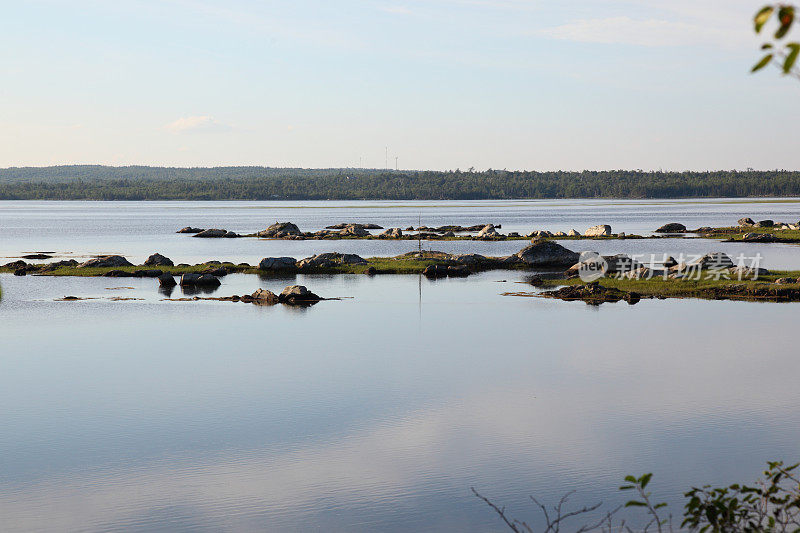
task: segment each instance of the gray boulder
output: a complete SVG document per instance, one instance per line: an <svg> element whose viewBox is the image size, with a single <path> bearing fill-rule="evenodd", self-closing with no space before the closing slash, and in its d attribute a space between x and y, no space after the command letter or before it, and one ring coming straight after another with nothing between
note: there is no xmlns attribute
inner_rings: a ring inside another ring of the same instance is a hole
<svg viewBox="0 0 800 533"><path fill-rule="evenodd" d="M776 241L774 234L768 233L748 233L742 236L742 240L745 242L767 242L767 243Z"/></svg>
<svg viewBox="0 0 800 533"><path fill-rule="evenodd" d="M348 224L340 231L340 235L344 236L365 237L371 235L364 225L360 224Z"/></svg>
<svg viewBox="0 0 800 533"><path fill-rule="evenodd" d="M687 229L685 225L678 223L669 223L662 226L655 231L657 233L685 233Z"/></svg>
<svg viewBox="0 0 800 533"><path fill-rule="evenodd" d="M294 285L292 286L287 286L278 297L278 302L289 304L306 304L319 301L322 298L308 290L305 286L299 285Z"/></svg>
<svg viewBox="0 0 800 533"><path fill-rule="evenodd" d="M765 219L767 220L763 220L756 222L755 227L764 228L774 227L774 222L773 220Z"/></svg>
<svg viewBox="0 0 800 533"><path fill-rule="evenodd" d="M218 287L221 283L218 278L210 274L186 273L181 276L180 285L184 286Z"/></svg>
<svg viewBox="0 0 800 533"><path fill-rule="evenodd" d="M144 264L146 266L174 266L173 261L166 257L158 253L155 253L148 257Z"/></svg>
<svg viewBox="0 0 800 533"><path fill-rule="evenodd" d="M715 252L707 254L689 264L692 266L699 266L702 268L730 268L734 266L733 262L727 254L720 252Z"/></svg>
<svg viewBox="0 0 800 533"><path fill-rule="evenodd" d="M766 275L769 275L769 270L764 268L753 268L747 267L742 265L730 268L729 271L732 278L749 278Z"/></svg>
<svg viewBox="0 0 800 533"><path fill-rule="evenodd" d="M470 270L465 265L449 265L437 264L435 265L430 265L425 268L422 274L429 278L452 277L466 277L470 274Z"/></svg>
<svg viewBox="0 0 800 533"><path fill-rule="evenodd" d="M746 226L744 227L750 226L754 226L756 225L755 221L752 218L746 217L738 220L738 224L741 226Z"/></svg>
<svg viewBox="0 0 800 533"><path fill-rule="evenodd" d="M296 270L296 259L291 257L266 257L261 260L259 264L259 269L267 271L282 270L280 271L292 270Z"/></svg>
<svg viewBox="0 0 800 533"><path fill-rule="evenodd" d="M529 245L515 255L525 263L530 266L537 267L568 267L573 265L579 261L579 254L570 250L555 242L549 241L545 241Z"/></svg>
<svg viewBox="0 0 800 533"><path fill-rule="evenodd" d="M271 291L264 289L259 288L250 296L256 303L264 305L270 305L278 303L279 297Z"/></svg>
<svg viewBox="0 0 800 533"><path fill-rule="evenodd" d="M258 237L267 238L283 238L302 235L302 233L298 227L298 226L290 222L278 222L268 227L268 228L257 233Z"/></svg>
<svg viewBox="0 0 800 533"><path fill-rule="evenodd" d="M580 232L574 229L571 229L568 233L567 231L567 236L574 237L576 237L581 236Z"/></svg>
<svg viewBox="0 0 800 533"><path fill-rule="evenodd" d="M390 228L380 234L381 237L388 238L400 238L404 235L403 234L402 230L399 228Z"/></svg>
<svg viewBox="0 0 800 533"><path fill-rule="evenodd" d="M180 283L181 286L192 286L197 284L201 276L200 274L196 273L186 273L181 276Z"/></svg>
<svg viewBox="0 0 800 533"><path fill-rule="evenodd" d="M488 260L485 256L478 254L460 254L452 256L453 260L458 263L469 266L482 264Z"/></svg>
<svg viewBox="0 0 800 533"><path fill-rule="evenodd" d="M196 284L199 286L212 287L216 287L222 284L219 279L213 275L209 274L201 274Z"/></svg>
<svg viewBox="0 0 800 533"><path fill-rule="evenodd" d="M158 280L161 287L168 288L174 287L177 284L174 278L171 274L165 273L158 277Z"/></svg>
<svg viewBox="0 0 800 533"><path fill-rule="evenodd" d="M322 268L330 268L341 265L357 264L364 265L368 263L366 260L355 254L343 254L334 252L332 253L325 253L316 255L302 260L297 263L297 267L301 270L305 269Z"/></svg>
<svg viewBox="0 0 800 533"><path fill-rule="evenodd" d="M486 239L495 238L500 236L496 230L494 224L488 224L482 228L478 233L477 238L482 239Z"/></svg>
<svg viewBox="0 0 800 533"><path fill-rule="evenodd" d="M624 274L644 268L642 264L625 254L618 254L611 256L601 256L606 265L604 275ZM590 262L598 262L596 254L590 254L589 258L584 257L583 260L571 266L564 274L568 277L578 276L582 267Z"/></svg>
<svg viewBox="0 0 800 533"><path fill-rule="evenodd" d="M214 228L210 229L207 229L193 235L193 237L200 238L224 238L228 233L228 231L224 229L219 229Z"/></svg>
<svg viewBox="0 0 800 533"><path fill-rule="evenodd" d="M121 256L117 255L113 255L111 256L105 256L92 259L78 265L78 268L101 268L114 267L133 266L128 260Z"/></svg>
<svg viewBox="0 0 800 533"><path fill-rule="evenodd" d="M610 225L599 225L588 228L584 235L590 237L605 236L610 236L612 233L612 229Z"/></svg>
<svg viewBox="0 0 800 533"><path fill-rule="evenodd" d="M190 234L199 233L203 231L203 229L201 228L196 228L189 226L187 226L177 231L176 233L186 233Z"/></svg>

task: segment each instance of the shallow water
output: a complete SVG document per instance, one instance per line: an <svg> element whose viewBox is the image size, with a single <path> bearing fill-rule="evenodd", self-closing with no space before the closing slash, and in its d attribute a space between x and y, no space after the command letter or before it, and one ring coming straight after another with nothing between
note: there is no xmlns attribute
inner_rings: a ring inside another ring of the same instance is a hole
<svg viewBox="0 0 800 533"><path fill-rule="evenodd" d="M301 283L325 297L343 297L304 308L211 301L170 302L151 279L62 278L1 275L0 328L0 529L6 531L220 531L328 531L503 531L495 515L469 492L472 485L522 518L537 520L528 494L553 502L570 489L576 505L603 500L610 506L621 500L616 488L625 473L655 472L652 490L679 515L683 492L692 485L754 480L768 459L800 460L800 391L795 382L800 368L793 328L799 305L687 300L646 301L599 306L500 295L505 291L531 290L521 272L489 272L462 279L429 280L415 276L294 276L282 279L230 274L211 296L228 296ZM54 301L68 295L97 298L78 302ZM800 254L786 246L787 260ZM111 297L142 298L116 302Z"/></svg>

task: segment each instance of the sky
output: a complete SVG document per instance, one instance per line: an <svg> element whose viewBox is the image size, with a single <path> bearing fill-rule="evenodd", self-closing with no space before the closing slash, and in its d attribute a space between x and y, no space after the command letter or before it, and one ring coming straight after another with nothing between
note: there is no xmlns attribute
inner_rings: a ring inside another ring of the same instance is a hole
<svg viewBox="0 0 800 533"><path fill-rule="evenodd" d="M462 169L557 170L610 169L679 170L800 168L800 82L771 68L754 75L748 72L760 56L751 18L765 0L228 0L224 1L178 0L30 0L6 3L0 23L0 167L81 164L188 166L358 167L416 169Z"/></svg>

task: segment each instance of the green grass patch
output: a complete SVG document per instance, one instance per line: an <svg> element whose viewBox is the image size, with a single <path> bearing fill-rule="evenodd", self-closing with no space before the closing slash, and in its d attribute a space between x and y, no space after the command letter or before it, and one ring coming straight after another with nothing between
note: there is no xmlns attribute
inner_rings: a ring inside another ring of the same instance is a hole
<svg viewBox="0 0 800 533"><path fill-rule="evenodd" d="M771 228L743 227L735 226L737 227L729 227L713 228L711 231L702 233L703 237L734 241L743 241L743 236L750 233L755 234L772 234L775 238L775 242L794 243L800 243L800 230L795 230L787 229L783 230L775 227Z"/></svg>
<svg viewBox="0 0 800 533"><path fill-rule="evenodd" d="M758 299L762 296L768 298L760 293L772 289L784 291L800 290L800 284L796 283L776 285L774 281L780 278L800 278L800 271L774 271L767 275L760 276L756 279L746 279L738 280L735 276L728 279L707 279L707 275L704 271L699 279L665 279L658 277L647 279L619 279L612 277L602 278L597 282L604 287L629 292L635 292L643 296L662 298L695 298L718 299L727 297L737 299ZM561 278L543 279L541 287L546 288L553 288L568 285L581 285L585 283L578 278L565 279Z"/></svg>

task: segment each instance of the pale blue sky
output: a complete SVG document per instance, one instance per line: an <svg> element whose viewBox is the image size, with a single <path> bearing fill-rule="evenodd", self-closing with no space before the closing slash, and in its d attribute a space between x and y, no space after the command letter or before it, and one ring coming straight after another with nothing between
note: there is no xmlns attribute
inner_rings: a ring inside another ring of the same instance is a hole
<svg viewBox="0 0 800 533"><path fill-rule="evenodd" d="M384 146L403 168L636 169L799 168L800 81L781 77L775 68L753 76L748 71L759 55L750 19L762 2L747 0L478 0L202 1L198 0L54 1L6 2L0 24L0 166L82 163L196 166L245 164L307 167L384 166Z"/></svg>

